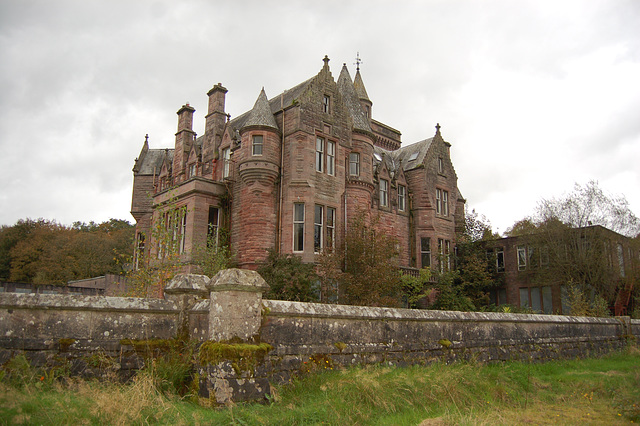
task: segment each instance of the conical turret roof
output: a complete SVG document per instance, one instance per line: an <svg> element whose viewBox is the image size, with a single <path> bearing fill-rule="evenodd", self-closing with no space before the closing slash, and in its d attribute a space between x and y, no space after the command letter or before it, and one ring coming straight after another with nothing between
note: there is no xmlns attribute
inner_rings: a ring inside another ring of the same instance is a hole
<svg viewBox="0 0 640 426"><path fill-rule="evenodd" d="M353 83L349 74L346 64L344 64L337 82L338 89L342 96L345 104L353 120L353 126L354 130L359 130L371 132L372 131L368 120L363 109Z"/></svg>
<svg viewBox="0 0 640 426"><path fill-rule="evenodd" d="M369 102L371 102L366 91L361 75L359 70L358 68L354 81L354 86L356 93L357 93L360 100L365 100Z"/></svg>
<svg viewBox="0 0 640 426"><path fill-rule="evenodd" d="M271 110L264 88L263 87L255 103L253 108L250 112L248 117L242 128L253 126L268 127L278 129L277 124Z"/></svg>

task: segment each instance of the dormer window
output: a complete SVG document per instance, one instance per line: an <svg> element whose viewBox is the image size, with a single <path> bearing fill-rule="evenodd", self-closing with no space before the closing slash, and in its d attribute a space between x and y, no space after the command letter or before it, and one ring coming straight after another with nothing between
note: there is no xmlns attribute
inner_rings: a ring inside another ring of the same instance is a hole
<svg viewBox="0 0 640 426"><path fill-rule="evenodd" d="M187 178L190 178L196 176L196 163L193 163L189 165L188 169L188 173Z"/></svg>
<svg viewBox="0 0 640 426"><path fill-rule="evenodd" d="M322 108L324 113L330 113L330 98L328 95L324 95L323 97L323 101Z"/></svg>
<svg viewBox="0 0 640 426"><path fill-rule="evenodd" d="M255 156L261 156L263 152L263 136L261 135L254 135L252 141L252 155Z"/></svg>

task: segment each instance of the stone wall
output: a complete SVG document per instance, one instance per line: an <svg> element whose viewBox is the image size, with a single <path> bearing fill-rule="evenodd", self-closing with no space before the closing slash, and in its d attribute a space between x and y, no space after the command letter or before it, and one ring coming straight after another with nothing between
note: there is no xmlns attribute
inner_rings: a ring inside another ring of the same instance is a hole
<svg viewBox="0 0 640 426"><path fill-rule="evenodd" d="M25 354L33 365L51 367L66 364L72 373L92 377L111 372L125 379L143 366L150 352L162 353L171 342L179 338L189 339L203 345L198 369L200 395L219 403L265 398L272 384L288 382L295 375L318 370L368 364L381 364L399 366L463 360L498 362L509 360L540 361L598 355L617 350L640 337L640 320L632 320L627 317L602 318L492 313L470 313L315 304L261 299L268 286L255 271L231 269L223 271L211 280L204 276L178 275L165 290L167 300L68 295L21 294L0 293L0 365L19 354ZM107 366L95 361L112 360Z"/></svg>

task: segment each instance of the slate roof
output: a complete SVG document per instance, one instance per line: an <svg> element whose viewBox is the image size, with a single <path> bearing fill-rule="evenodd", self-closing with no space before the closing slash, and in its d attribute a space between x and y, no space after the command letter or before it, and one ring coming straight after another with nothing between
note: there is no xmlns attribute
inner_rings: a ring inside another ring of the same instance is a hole
<svg viewBox="0 0 640 426"><path fill-rule="evenodd" d="M357 93L348 71L346 64L344 64L339 76L337 83L338 89L342 96L344 104L345 104L353 120L353 125L354 129L372 132L369 122L363 110Z"/></svg>
<svg viewBox="0 0 640 426"><path fill-rule="evenodd" d="M356 92L361 100L366 100L370 102L371 102L366 91L361 75L359 70L357 70L356 75L354 81L354 87L356 91Z"/></svg>
<svg viewBox="0 0 640 426"><path fill-rule="evenodd" d="M278 129L278 127L268 101L264 88L263 87L256 101L252 110L250 111L246 121L244 122L243 127L256 126L268 127Z"/></svg>
<svg viewBox="0 0 640 426"><path fill-rule="evenodd" d="M398 149L399 150L389 151L376 146L374 148L374 159L374 166L378 167L383 161L389 171L394 175L401 169L407 171L417 168L422 164L432 143L434 138L432 137Z"/></svg>

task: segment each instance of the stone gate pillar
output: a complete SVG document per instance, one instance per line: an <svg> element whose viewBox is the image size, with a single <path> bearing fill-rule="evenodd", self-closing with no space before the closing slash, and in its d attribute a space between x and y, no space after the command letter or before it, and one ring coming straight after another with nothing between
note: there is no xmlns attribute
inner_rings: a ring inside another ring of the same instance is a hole
<svg viewBox="0 0 640 426"><path fill-rule="evenodd" d="M223 270L217 273L206 286L210 292L209 330L209 339L216 342L238 340L245 342L254 341L259 332L262 318L262 293L268 290L269 286L261 276L255 271L231 268Z"/></svg>

